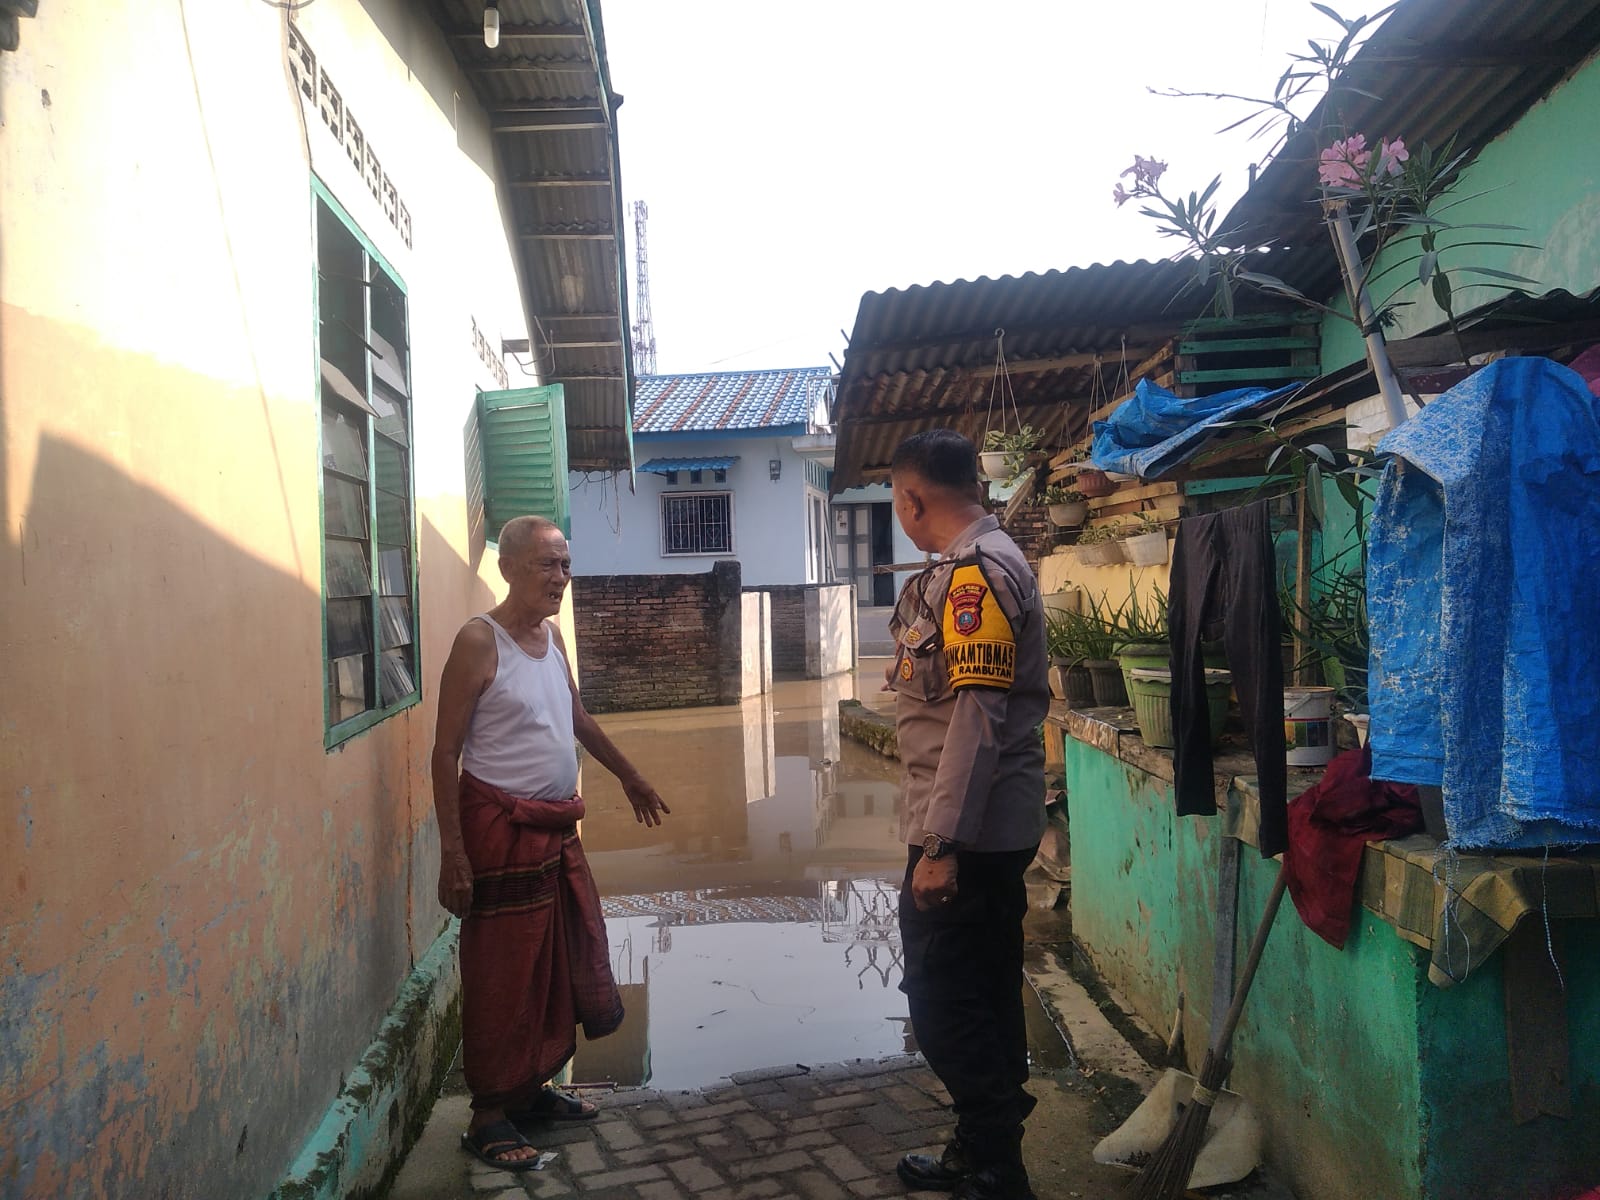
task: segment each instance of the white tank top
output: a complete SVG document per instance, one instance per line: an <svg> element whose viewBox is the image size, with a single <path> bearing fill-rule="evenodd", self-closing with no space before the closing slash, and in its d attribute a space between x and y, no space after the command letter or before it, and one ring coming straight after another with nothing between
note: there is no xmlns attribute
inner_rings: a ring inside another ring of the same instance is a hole
<svg viewBox="0 0 1600 1200"><path fill-rule="evenodd" d="M578 765L572 715L573 706L566 661L552 633L543 657L530 656L490 615L478 615L494 632L497 654L495 678L479 698L468 729L463 750L463 768L472 775L519 798L559 801L573 797L577 791Z"/></svg>

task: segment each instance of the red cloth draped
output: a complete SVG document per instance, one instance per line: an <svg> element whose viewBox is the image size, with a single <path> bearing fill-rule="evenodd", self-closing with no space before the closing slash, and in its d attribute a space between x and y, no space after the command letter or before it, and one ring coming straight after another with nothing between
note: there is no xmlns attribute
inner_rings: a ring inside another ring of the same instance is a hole
<svg viewBox="0 0 1600 1200"><path fill-rule="evenodd" d="M520 799L464 773L459 791L463 842L474 876L472 909L460 927L460 961L463 986L463 1065L475 1108L499 1108L524 1103L569 1060L576 1048L575 1026L580 1023L591 1040L613 1032L622 1022L623 1008L610 966L608 945L597 891L576 830L585 810L580 798L562 802Z"/></svg>
<svg viewBox="0 0 1600 1200"><path fill-rule="evenodd" d="M1305 925L1332 945L1342 949L1352 921L1357 880L1366 842L1407 836L1423 829L1419 798L1415 786L1371 780L1371 747L1341 753L1329 765L1320 781L1290 803L1288 810L1288 846L1283 858L1288 890Z"/></svg>

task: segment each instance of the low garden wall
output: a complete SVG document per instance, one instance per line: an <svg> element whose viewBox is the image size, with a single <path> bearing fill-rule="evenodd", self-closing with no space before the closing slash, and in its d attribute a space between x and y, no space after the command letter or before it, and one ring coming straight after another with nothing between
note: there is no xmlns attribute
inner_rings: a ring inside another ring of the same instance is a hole
<svg viewBox="0 0 1600 1200"><path fill-rule="evenodd" d="M745 690L744 641L745 610L738 562L726 562L700 574L583 576L572 581L578 659L584 706L593 713L714 705L737 704Z"/></svg>
<svg viewBox="0 0 1600 1200"><path fill-rule="evenodd" d="M1506 1012L1511 996L1527 987L1510 953L1516 939L1546 936L1536 913L1525 919L1505 944L1449 988L1429 982L1430 954L1401 936L1395 917L1359 906L1347 945L1338 951L1305 928L1287 898L1278 914L1234 1042L1232 1089L1245 1096L1265 1121L1269 1158L1300 1196L1329 1200L1411 1197L1421 1200L1567 1200L1600 1178L1600 1072L1600 967L1594 919L1554 921L1554 943L1564 945L1565 992L1548 1021L1572 1049L1547 1067L1562 1074L1544 1115L1514 1114ZM1253 804L1249 779L1219 780L1233 817L1176 817L1169 755L1148 748L1107 710L1051 718L1063 748L1070 824L1073 930L1095 968L1152 1028L1168 1029L1182 993L1189 1070L1196 1070L1208 1042L1221 845L1229 828L1239 833L1237 961L1242 961L1278 869L1249 845ZM1394 891L1391 849L1370 846L1363 898ZM1291 778L1291 795L1309 781ZM1564 1102L1569 1116L1549 1115Z"/></svg>

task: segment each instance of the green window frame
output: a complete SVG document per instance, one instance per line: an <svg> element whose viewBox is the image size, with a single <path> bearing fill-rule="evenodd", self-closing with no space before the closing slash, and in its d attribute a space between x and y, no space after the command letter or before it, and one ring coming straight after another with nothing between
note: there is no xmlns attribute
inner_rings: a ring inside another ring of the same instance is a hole
<svg viewBox="0 0 1600 1200"><path fill-rule="evenodd" d="M485 535L488 542L497 542L501 527L512 518L525 515L542 516L556 523L570 538L570 493L563 384L552 384L539 387L477 393L477 409L482 465Z"/></svg>
<svg viewBox="0 0 1600 1200"><path fill-rule="evenodd" d="M321 182L314 180L316 341L323 563L323 682L326 747L330 749L421 700L410 347L407 291L400 277Z"/></svg>

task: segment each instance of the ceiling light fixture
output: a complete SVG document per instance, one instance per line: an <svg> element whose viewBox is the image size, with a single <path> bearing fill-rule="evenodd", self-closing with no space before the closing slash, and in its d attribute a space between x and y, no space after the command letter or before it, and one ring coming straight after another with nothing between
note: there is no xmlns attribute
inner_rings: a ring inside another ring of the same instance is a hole
<svg viewBox="0 0 1600 1200"><path fill-rule="evenodd" d="M493 50L498 46L500 38L500 15L498 7L498 0L488 0L485 7L483 22L483 33L485 46Z"/></svg>

